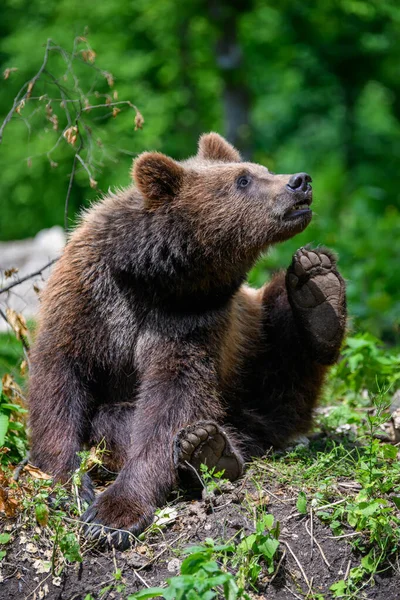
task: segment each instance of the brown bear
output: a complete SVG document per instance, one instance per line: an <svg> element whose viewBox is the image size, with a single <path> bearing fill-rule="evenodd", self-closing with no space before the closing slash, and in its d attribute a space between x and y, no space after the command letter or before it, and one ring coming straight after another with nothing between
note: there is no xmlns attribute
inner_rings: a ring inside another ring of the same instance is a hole
<svg viewBox="0 0 400 600"><path fill-rule="evenodd" d="M257 291L244 284L248 272L262 252L304 230L311 220L311 177L305 173L274 175L264 166L242 161L238 151L215 132L201 136L197 155L181 163L157 152L141 154L133 164L133 177L137 185L108 196L87 211L69 241L43 292L37 339L31 354L30 399L31 461L65 483L79 464L78 451L104 440L118 478L95 499L89 476L83 480L82 496L90 505L83 518L86 522L86 534L123 548L152 521L155 508L163 504L185 470L197 468L201 462L223 469L232 481L242 473L244 459L264 453L270 446L282 447L291 437L307 432L328 366L336 361L345 329L345 287L331 252L325 249L297 251L288 270Z"/></svg>

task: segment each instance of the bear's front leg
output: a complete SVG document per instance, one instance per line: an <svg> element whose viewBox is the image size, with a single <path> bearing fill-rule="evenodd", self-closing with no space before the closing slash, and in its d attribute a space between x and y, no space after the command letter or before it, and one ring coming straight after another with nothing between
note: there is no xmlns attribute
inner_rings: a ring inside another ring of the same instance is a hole
<svg viewBox="0 0 400 600"><path fill-rule="evenodd" d="M232 459L233 449L217 422L223 420L224 412L218 394L216 369L206 349L183 342L164 343L161 339L156 346L143 348L143 355L139 358L142 368L140 389L131 420L131 445L127 452L127 460L115 482L101 494L83 516L86 536L122 549L128 548L133 535L138 535L152 522L156 507L162 506L170 492L177 484L177 470L187 463L197 466L196 460L200 458L211 466L218 465L231 469L233 475L237 476Z"/></svg>
<svg viewBox="0 0 400 600"><path fill-rule="evenodd" d="M322 248L314 250L306 248L301 248L296 253L286 275L286 282L288 297L297 324L306 338L308 346L314 360L320 364L329 365L334 363L337 359L345 331L346 321L346 311L345 284L336 267L336 259L330 251Z"/></svg>

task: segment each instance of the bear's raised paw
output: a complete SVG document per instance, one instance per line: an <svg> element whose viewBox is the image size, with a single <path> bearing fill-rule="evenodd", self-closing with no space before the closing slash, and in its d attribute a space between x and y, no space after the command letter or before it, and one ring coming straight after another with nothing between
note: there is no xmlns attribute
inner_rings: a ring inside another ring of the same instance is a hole
<svg viewBox="0 0 400 600"><path fill-rule="evenodd" d="M314 250L307 248L301 248L295 254L286 276L286 283L288 295L295 317L303 331L308 337L315 359L322 364L332 364L336 359L338 354L345 329L346 316L345 283L336 268L336 260L334 256L329 250L322 248Z"/></svg>

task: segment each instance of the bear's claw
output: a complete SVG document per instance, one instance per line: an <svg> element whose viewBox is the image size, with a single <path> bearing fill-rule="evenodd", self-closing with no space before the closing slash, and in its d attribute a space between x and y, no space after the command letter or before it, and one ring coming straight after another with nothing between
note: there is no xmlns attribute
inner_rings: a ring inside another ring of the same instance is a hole
<svg viewBox="0 0 400 600"><path fill-rule="evenodd" d="M82 528L82 533L84 537L104 547L113 547L119 550L125 550L132 546L137 540L137 536L150 525L154 517L154 507L136 504L134 509L132 500L129 502L126 496L120 497L112 491L113 486L110 486L107 490L98 496L91 506L86 511L82 517L84 524Z"/></svg>
<svg viewBox="0 0 400 600"><path fill-rule="evenodd" d="M209 469L215 467L216 471L224 470L224 476L232 482L242 475L244 462L238 451L234 449L226 433L215 423L211 421L201 421L183 429L176 435L174 443L174 461L177 468L188 470L188 465L190 465L199 472L200 464L205 463Z"/></svg>
<svg viewBox="0 0 400 600"><path fill-rule="evenodd" d="M336 360L345 329L346 316L345 283L336 268L336 258L329 250L322 248L314 250L307 248L301 248L295 253L291 265L287 271L286 282L290 304L303 329L307 333L317 360L324 364L330 364Z"/></svg>

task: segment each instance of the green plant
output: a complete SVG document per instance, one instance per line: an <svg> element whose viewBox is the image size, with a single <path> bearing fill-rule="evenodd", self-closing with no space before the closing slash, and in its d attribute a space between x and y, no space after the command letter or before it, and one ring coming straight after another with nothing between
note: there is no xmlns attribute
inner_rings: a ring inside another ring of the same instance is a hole
<svg viewBox="0 0 400 600"><path fill-rule="evenodd" d="M275 567L275 560L279 546L279 541L280 525L278 521L274 526L274 517L270 514L263 514L256 522L256 528L255 532L244 537L237 546L233 557L231 561L233 567L238 568L237 577L238 588L243 591L248 583L254 586L261 571L261 561L264 563L269 574L273 574Z"/></svg>
<svg viewBox="0 0 400 600"><path fill-rule="evenodd" d="M0 534L0 548L5 545L10 541L11 537L11 535L7 533L4 533ZM0 561L2 561L6 555L6 550L2 550L1 548L0 553Z"/></svg>
<svg viewBox="0 0 400 600"><path fill-rule="evenodd" d="M0 453L0 463L3 464L11 463L16 464L26 455L28 443L27 439L25 418L26 419L27 410L15 402L12 394L6 395L4 391L2 382L0 379L0 447L4 447L3 452Z"/></svg>
<svg viewBox="0 0 400 600"><path fill-rule="evenodd" d="M334 384L334 393L339 394L352 395L354 399L360 400L360 396L366 390L363 405L370 395L379 394L383 397L382 390L386 390L385 394L395 386L396 382L400 381L400 354L396 349L391 351L385 347L380 340L369 333L360 333L347 338L342 353L342 360L331 370L330 382Z"/></svg>
<svg viewBox="0 0 400 600"><path fill-rule="evenodd" d="M166 588L147 588L129 596L127 600L143 600L160 596L168 600L210 600L218 595L223 597L227 600L236 600L244 595L240 593L234 577L231 573L223 571L213 558L215 554L233 551L232 545L216 545L212 539L208 538L203 545L188 548L183 552L189 555L182 562L179 576L168 579Z"/></svg>
<svg viewBox="0 0 400 600"><path fill-rule="evenodd" d="M223 485L229 483L229 480L223 477L225 470L217 471L215 467L210 468L204 464L200 464L200 473L202 481L208 494L211 494L220 491Z"/></svg>

